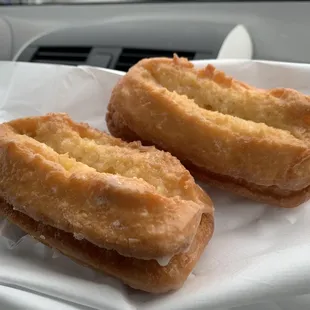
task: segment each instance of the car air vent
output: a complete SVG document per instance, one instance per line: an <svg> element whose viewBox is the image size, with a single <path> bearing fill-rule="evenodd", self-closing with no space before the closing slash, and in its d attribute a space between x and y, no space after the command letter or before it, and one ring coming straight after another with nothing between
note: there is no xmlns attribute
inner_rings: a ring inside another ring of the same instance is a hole
<svg viewBox="0 0 310 310"><path fill-rule="evenodd" d="M118 70L127 72L131 66L132 66L142 59L144 58L157 57L172 57L175 52L179 57L185 57L189 59L190 60L194 59L195 55L195 52L170 51L164 50L142 49L138 49L124 48L121 53L115 66L115 69Z"/></svg>
<svg viewBox="0 0 310 310"><path fill-rule="evenodd" d="M39 47L32 58L30 62L43 63L49 63L69 65L73 65L73 66L85 64L87 60L89 54L91 50L91 47L73 47Z"/></svg>

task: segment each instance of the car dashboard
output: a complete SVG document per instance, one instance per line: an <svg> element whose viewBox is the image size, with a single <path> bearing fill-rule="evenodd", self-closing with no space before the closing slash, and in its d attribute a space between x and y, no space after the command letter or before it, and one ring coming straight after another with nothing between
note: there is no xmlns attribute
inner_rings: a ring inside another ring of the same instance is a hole
<svg viewBox="0 0 310 310"><path fill-rule="evenodd" d="M310 3L303 2L229 1L197 1L185 2L170 1L146 3L99 3L83 4L79 3L69 4L4 6L0 7L0 60L11 60L42 63L52 63L74 65L89 65L126 71L135 63L144 57L171 56L175 53L193 60L221 58L237 58L302 62L310 62L310 47L307 28L309 21L307 11L310 7Z"/></svg>

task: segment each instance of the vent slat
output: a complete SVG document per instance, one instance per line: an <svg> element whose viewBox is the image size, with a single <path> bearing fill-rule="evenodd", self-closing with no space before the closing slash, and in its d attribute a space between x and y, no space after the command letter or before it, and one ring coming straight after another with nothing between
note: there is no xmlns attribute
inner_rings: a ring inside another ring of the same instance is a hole
<svg viewBox="0 0 310 310"><path fill-rule="evenodd" d="M91 49L91 47L87 47L71 46L52 46L48 47L41 47L40 46L39 51L44 52L53 52L74 53L89 53Z"/></svg>
<svg viewBox="0 0 310 310"><path fill-rule="evenodd" d="M62 61L70 61L85 62L87 58L87 56L82 57L78 56L65 56L61 57L52 55L48 57L43 57L39 55L37 55L35 59L36 61L41 60L45 60Z"/></svg>
<svg viewBox="0 0 310 310"><path fill-rule="evenodd" d="M132 62L120 62L120 61L116 64L119 66L131 66L132 64Z"/></svg>
<svg viewBox="0 0 310 310"><path fill-rule="evenodd" d="M155 57L159 55L159 54L160 53L154 52L146 53L142 51L141 53L127 52L122 53L121 57L143 57L141 58ZM174 54L172 52L168 53L162 52L160 55L163 57L170 57Z"/></svg>
<svg viewBox="0 0 310 310"><path fill-rule="evenodd" d="M88 53L73 53L55 52L41 52L40 50L37 54L37 57L43 57L47 58L52 57L60 57L58 58L67 57L84 57L84 58L88 56Z"/></svg>
<svg viewBox="0 0 310 310"><path fill-rule="evenodd" d="M66 65L75 66L84 64L86 62L79 61L81 62L75 61L58 60L49 60L45 59L47 60L37 60L34 62L39 63L53 64Z"/></svg>
<svg viewBox="0 0 310 310"><path fill-rule="evenodd" d="M36 52L30 62L43 63L63 64L66 65L81 65L86 63L89 54L91 50L91 47L40 47Z"/></svg>
<svg viewBox="0 0 310 310"><path fill-rule="evenodd" d="M188 58L190 60L194 59L195 55L195 52L173 51L162 50L142 49L138 49L124 48L122 51L121 55L120 55L115 67L116 70L125 71L125 72L129 70L129 68L138 62L142 59L146 58L159 57L173 57L174 52L175 53L179 56Z"/></svg>

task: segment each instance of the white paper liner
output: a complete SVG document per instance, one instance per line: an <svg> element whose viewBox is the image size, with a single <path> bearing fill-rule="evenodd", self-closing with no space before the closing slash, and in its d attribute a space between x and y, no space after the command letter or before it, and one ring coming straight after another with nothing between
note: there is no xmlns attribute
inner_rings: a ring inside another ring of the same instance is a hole
<svg viewBox="0 0 310 310"><path fill-rule="evenodd" d="M164 310L183 309L225 310L242 306L241 310L252 309L249 305L253 304L253 309L270 309L263 307L269 303L271 309L310 309L310 299L305 295L310 293L310 224L310 211L308 202L296 209L279 209L255 202L206 186L202 184L214 202L216 219L214 236L190 277L180 291L160 296L153 296L130 290L119 281L78 265L56 251L48 248L23 233L20 229L4 220L0 220L0 289L0 310L3 300L9 301L13 305L22 299L24 308L36 310L35 305L40 305L41 309L80 309L85 306L94 309L160 309ZM77 121L84 121L102 130L107 130L105 120L106 107L113 87L121 76L118 72L86 67L74 67L0 62L0 121L6 121L18 117L43 114L49 112L66 112ZM237 78L258 87L268 88L277 87L289 87L310 94L310 66L302 64L278 63L259 61L238 60L199 61L196 66L204 66L209 62L215 63L216 67ZM10 309L5 305L2 309Z"/></svg>
<svg viewBox="0 0 310 310"><path fill-rule="evenodd" d="M1 236L7 239L8 248L10 249L14 249L23 239L26 235L26 233L11 223L6 219L1 219L0 222L0 236Z"/></svg>

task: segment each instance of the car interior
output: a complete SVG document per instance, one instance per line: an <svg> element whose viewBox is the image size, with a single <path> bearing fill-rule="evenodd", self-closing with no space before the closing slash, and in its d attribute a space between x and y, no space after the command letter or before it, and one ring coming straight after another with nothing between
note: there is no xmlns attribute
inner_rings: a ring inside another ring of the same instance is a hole
<svg viewBox="0 0 310 310"><path fill-rule="evenodd" d="M310 62L310 45L307 40L309 21L307 10L310 4L306 2L288 1L103 1L58 1L3 1L0 11L0 60L12 60L29 62L95 66L125 71L140 59L145 57L170 56L174 53L192 60L222 58L238 58L281 61L288 62Z"/></svg>

